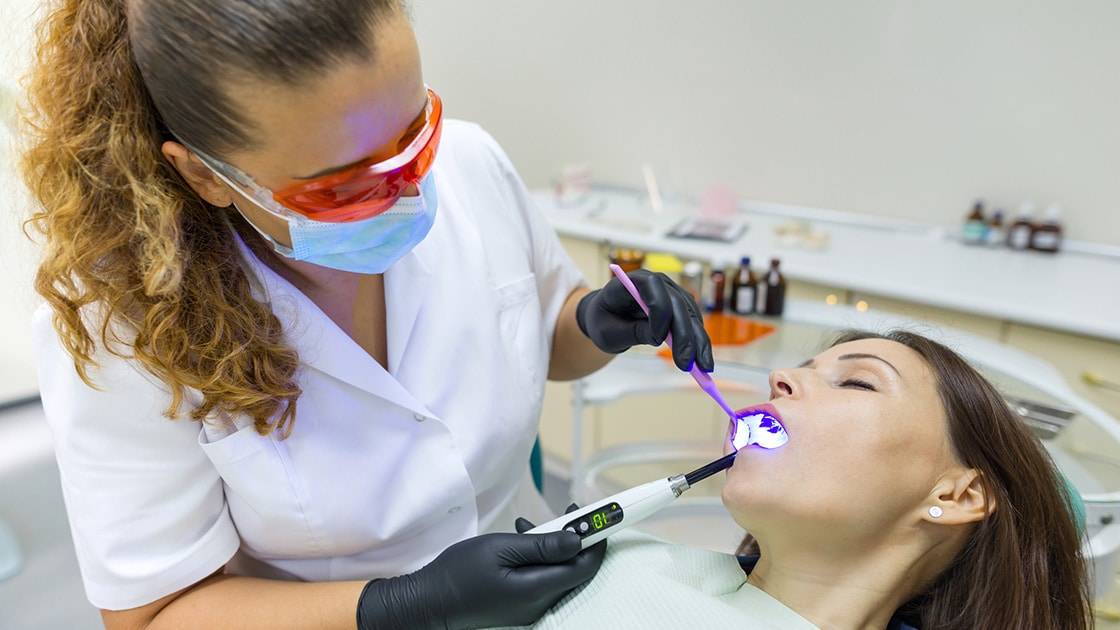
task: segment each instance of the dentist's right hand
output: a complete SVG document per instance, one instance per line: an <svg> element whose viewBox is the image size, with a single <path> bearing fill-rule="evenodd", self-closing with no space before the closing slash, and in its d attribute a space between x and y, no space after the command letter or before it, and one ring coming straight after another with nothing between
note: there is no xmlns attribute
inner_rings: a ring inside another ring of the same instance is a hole
<svg viewBox="0 0 1120 630"><path fill-rule="evenodd" d="M568 592L593 577L602 562L606 547L597 545L581 553L581 540L574 532L561 531L544 534L488 534L458 542L444 551L429 564L412 573L391 578L373 580L366 585L358 602L357 618L359 630L412 629L449 629L528 625L536 621Z"/></svg>
<svg viewBox="0 0 1120 630"><path fill-rule="evenodd" d="M608 353L617 354L639 344L658 346L672 333L672 354L675 365L682 371L690 371L694 363L705 373L715 370L710 338L705 329L702 314L693 296L664 274L640 269L627 274L649 309L648 316L618 277L613 277L603 288L590 292L580 299L575 312L577 326L599 349Z"/></svg>

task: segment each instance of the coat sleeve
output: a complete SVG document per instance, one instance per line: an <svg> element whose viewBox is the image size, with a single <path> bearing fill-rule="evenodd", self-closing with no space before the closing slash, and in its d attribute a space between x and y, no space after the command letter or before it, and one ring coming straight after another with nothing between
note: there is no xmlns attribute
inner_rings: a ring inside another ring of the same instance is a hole
<svg viewBox="0 0 1120 630"><path fill-rule="evenodd" d="M87 597L97 608L117 610L141 606L195 583L221 568L239 549L239 538L226 508L222 481L199 445L200 424L186 419L172 420L164 415L170 399L165 386L127 360L102 352L96 357L100 366L90 373L98 388L90 388L79 378L70 355L62 348L51 323L51 311L44 305L32 316L42 401L54 442L65 503Z"/></svg>

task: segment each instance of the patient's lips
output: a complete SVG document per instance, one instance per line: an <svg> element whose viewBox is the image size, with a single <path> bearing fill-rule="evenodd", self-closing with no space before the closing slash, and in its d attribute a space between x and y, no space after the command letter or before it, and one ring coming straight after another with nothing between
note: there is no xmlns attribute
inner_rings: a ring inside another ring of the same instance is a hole
<svg viewBox="0 0 1120 630"><path fill-rule="evenodd" d="M789 438L775 408L768 404L764 404L741 410L737 414L736 419L731 422L730 438L733 448L737 451L749 445L754 444L767 449L777 448L785 444Z"/></svg>

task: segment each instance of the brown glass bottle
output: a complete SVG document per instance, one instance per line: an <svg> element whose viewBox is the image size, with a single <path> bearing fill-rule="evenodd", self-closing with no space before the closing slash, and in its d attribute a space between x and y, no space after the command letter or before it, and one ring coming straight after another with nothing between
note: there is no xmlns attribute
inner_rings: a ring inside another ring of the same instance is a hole
<svg viewBox="0 0 1120 630"><path fill-rule="evenodd" d="M1020 206L1016 220L1007 228L1006 237L1006 243L1009 248L1015 250L1026 250L1030 245L1032 235L1036 227L1033 221L1033 205L1026 201Z"/></svg>
<svg viewBox="0 0 1120 630"><path fill-rule="evenodd" d="M962 241L967 244L981 244L985 241L985 237L987 232L987 222L985 219L983 209L983 202L978 200L973 206L970 213L966 218L962 231Z"/></svg>
<svg viewBox="0 0 1120 630"><path fill-rule="evenodd" d="M1062 237L1062 227L1060 223L1060 207L1052 206L1046 210L1043 223L1035 228L1030 237L1029 248L1036 251L1051 253L1058 252Z"/></svg>
<svg viewBox="0 0 1120 630"><path fill-rule="evenodd" d="M750 266L750 257L742 257L740 266L738 271L733 279L730 300L730 307L735 314L746 315L754 313L756 306L756 287L758 280Z"/></svg>
<svg viewBox="0 0 1120 630"><path fill-rule="evenodd" d="M780 271L780 259L772 258L770 267L763 280L759 282L758 303L758 311L766 315L781 315L784 310L784 303L786 284L784 277Z"/></svg>
<svg viewBox="0 0 1120 630"><path fill-rule="evenodd" d="M713 261L710 275L710 292L708 304L708 310L714 313L723 313L725 306L726 280L725 268L723 263Z"/></svg>

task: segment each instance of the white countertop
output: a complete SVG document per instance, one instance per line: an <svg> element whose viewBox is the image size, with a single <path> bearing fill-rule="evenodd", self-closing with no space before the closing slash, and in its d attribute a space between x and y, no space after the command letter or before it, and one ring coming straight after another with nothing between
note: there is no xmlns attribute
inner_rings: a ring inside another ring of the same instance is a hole
<svg viewBox="0 0 1120 630"><path fill-rule="evenodd" d="M1120 342L1120 292L1112 286L1120 283L1120 258L1068 251L1051 254L963 244L944 228L866 216L742 200L732 218L744 220L748 229L733 243L665 237L683 218L699 216L698 209L683 202L665 202L662 214L655 214L645 193L611 188L595 188L577 202L561 206L552 191L534 191L534 199L560 235L673 254L683 259L723 260L732 268L743 254L751 257L754 268L762 270L773 256L781 259L781 270L789 280L800 280L995 318ZM830 240L820 252L777 242L773 228L807 216L814 232L827 232Z"/></svg>

